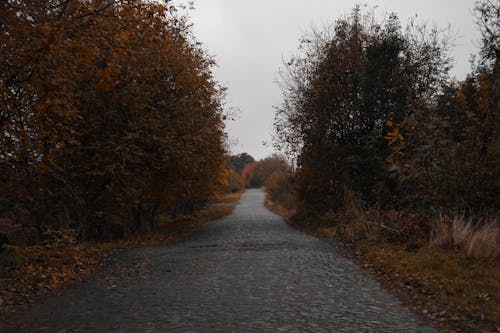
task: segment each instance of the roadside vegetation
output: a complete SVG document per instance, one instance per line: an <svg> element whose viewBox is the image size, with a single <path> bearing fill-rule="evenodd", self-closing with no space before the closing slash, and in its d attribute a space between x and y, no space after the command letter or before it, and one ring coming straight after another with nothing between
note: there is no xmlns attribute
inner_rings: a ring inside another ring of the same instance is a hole
<svg viewBox="0 0 500 333"><path fill-rule="evenodd" d="M278 154L274 154L260 160L255 160L253 157L246 153L242 153L230 157L228 165L229 175L226 190L240 191L245 188L260 188L267 185L271 182L280 182L282 178L287 176L291 169L287 159L283 156Z"/></svg>
<svg viewBox="0 0 500 333"><path fill-rule="evenodd" d="M363 263L400 292L403 298L424 314L447 327L462 332L490 332L499 330L500 284L498 280L500 253L499 177L500 143L498 120L500 109L500 7L493 1L477 1L473 17L482 33L480 54L471 61L472 70L463 81L457 81L449 76L452 61L447 54L452 43L447 32L413 20L404 26L394 13L379 20L373 11L357 6L349 16L339 19L321 31L313 31L302 38L298 54L287 61L281 73L284 102L278 107L275 121L276 145L293 162L294 168L267 180L266 188L269 208L287 217L290 222L314 234L336 238L350 245Z"/></svg>

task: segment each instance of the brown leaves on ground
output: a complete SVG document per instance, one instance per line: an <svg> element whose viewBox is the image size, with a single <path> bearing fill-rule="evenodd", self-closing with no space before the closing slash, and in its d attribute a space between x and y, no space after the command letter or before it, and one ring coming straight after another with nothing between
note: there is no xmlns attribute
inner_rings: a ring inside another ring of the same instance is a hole
<svg viewBox="0 0 500 333"><path fill-rule="evenodd" d="M232 203L237 202L240 200L241 196L244 193L241 191L239 192L231 193L217 194L215 197L215 201L218 203Z"/></svg>
<svg viewBox="0 0 500 333"><path fill-rule="evenodd" d="M162 219L157 229L153 232L132 237L127 240L97 243L84 243L76 245L66 244L24 247L9 246L8 253L2 253L2 260L10 256L11 265L0 265L0 313L16 312L28 304L32 303L57 289L72 283L83 280L91 276L96 269L106 263L106 258L119 251L136 246L143 246L165 244L175 239L185 237L204 224L230 214L236 206L224 203L238 201L241 193L218 196L221 200L204 208L189 216L181 216L175 219L166 218Z"/></svg>
<svg viewBox="0 0 500 333"><path fill-rule="evenodd" d="M397 291L399 295L417 311L436 322L449 327L458 332L492 332L497 328L500 315L500 282L496 277L500 276L500 269L498 264L480 262L469 259L455 252L424 248L418 251L412 251L403 247L385 244L374 245L370 244L355 244L358 251L358 257L390 288Z"/></svg>
<svg viewBox="0 0 500 333"><path fill-rule="evenodd" d="M17 310L19 305L33 302L38 298L65 284L83 279L89 276L97 266L110 252L103 246L88 243L74 246L67 246L54 249L49 249L43 246L23 247L16 248L16 254L23 263L17 266L0 266L0 312L13 312Z"/></svg>

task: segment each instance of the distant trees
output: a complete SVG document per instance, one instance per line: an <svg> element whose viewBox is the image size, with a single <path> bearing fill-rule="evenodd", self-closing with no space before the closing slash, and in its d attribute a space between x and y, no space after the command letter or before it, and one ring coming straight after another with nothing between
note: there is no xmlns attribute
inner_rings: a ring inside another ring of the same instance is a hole
<svg viewBox="0 0 500 333"><path fill-rule="evenodd" d="M252 185L256 187L260 187L265 185L270 176L276 171L280 171L284 173L288 172L290 168L288 162L285 157L275 154L265 158L257 162L257 164L255 167L254 176L252 181Z"/></svg>
<svg viewBox="0 0 500 333"><path fill-rule="evenodd" d="M241 176L246 188L255 187L254 185L253 187L252 181L254 178L255 168L258 162L254 162L246 165L245 166L242 171Z"/></svg>
<svg viewBox="0 0 500 333"><path fill-rule="evenodd" d="M279 171L286 173L289 171L289 165L287 160L282 156L276 154L257 161L253 157L246 153L241 153L241 154L230 156L228 162L227 181L223 188L227 191L230 188L237 190L241 181L243 188L258 188L264 186L269 178L274 172Z"/></svg>
<svg viewBox="0 0 500 333"><path fill-rule="evenodd" d="M228 166L239 174L241 174L246 165L253 163L255 160L252 156L247 153L242 153L236 155L230 156L228 164Z"/></svg>
<svg viewBox="0 0 500 333"><path fill-rule="evenodd" d="M435 208L474 209L495 209L498 201L498 163L499 141L497 121L499 108L498 99L498 33L499 11L491 1L479 1L476 6L479 21L483 23L483 37L482 60L464 82L450 83L448 75L450 60L447 55L448 43L437 29L411 22L406 28L402 27L396 15L392 14L379 23L372 12L364 13L360 7L355 7L349 17L338 20L323 32L316 31L301 40L300 53L288 62L282 76L281 85L285 100L278 109L275 122L278 147L297 159L297 167L294 182L300 208L304 211L316 214L342 210L351 192L359 195L366 206L392 207L424 210Z"/></svg>
<svg viewBox="0 0 500 333"><path fill-rule="evenodd" d="M230 168L229 167L226 171L226 176L225 180L220 189L222 193L235 193L239 192L244 191L245 187L245 185L242 178L240 174L239 174L234 170Z"/></svg>
<svg viewBox="0 0 500 333"><path fill-rule="evenodd" d="M62 1L7 0L0 3L0 189L0 214L15 222L40 228L47 225L76 228L81 239L116 237L120 234L153 228L160 209L170 213L189 212L197 205L203 203L222 181L222 169L224 161L222 107L224 91L213 79L211 69L213 62L194 39L185 18L179 16L171 2L131 1L126 0Z"/></svg>
<svg viewBox="0 0 500 333"><path fill-rule="evenodd" d="M278 203L285 208L291 210L295 208L294 206L295 204L294 195L292 185L292 175L291 170L286 171L279 169L273 172L266 180L265 185L265 190L271 203Z"/></svg>
<svg viewBox="0 0 500 333"><path fill-rule="evenodd" d="M246 187L251 188L258 188L264 186L269 177L276 171L288 172L289 168L289 165L286 159L282 156L276 154L258 161L246 165L242 172L242 177Z"/></svg>

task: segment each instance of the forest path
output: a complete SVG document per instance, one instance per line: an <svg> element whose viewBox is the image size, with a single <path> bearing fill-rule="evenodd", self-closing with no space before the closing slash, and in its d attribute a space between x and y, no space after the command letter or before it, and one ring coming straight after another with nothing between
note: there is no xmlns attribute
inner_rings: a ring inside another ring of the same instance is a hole
<svg viewBox="0 0 500 333"><path fill-rule="evenodd" d="M233 214L203 227L185 241L172 245L133 249L116 257L110 268L76 287L48 299L17 318L11 318L15 323L5 329L9 332L267 332L435 332L366 274L354 263L340 255L334 246L298 231L270 212L263 205L263 193L259 190L247 190Z"/></svg>

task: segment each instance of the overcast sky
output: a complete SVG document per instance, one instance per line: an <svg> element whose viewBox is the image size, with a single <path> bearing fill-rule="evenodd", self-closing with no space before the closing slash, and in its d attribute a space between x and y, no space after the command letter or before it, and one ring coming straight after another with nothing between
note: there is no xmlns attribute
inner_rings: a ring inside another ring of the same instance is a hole
<svg viewBox="0 0 500 333"><path fill-rule="evenodd" d="M194 0L195 10L190 13L194 34L215 59L218 65L214 72L216 79L228 88L228 106L240 109L238 120L228 122L227 127L232 143L231 148L233 153L247 152L258 160L273 152L271 137L273 130L272 125L274 114L273 106L279 105L281 101L281 92L276 84L277 74L283 59L287 59L297 51L299 38L313 26L319 28L349 12L357 1L341 0ZM471 53L477 53L479 34L473 22L471 11L475 0L369 0L362 2L372 6L378 6L380 11L395 12L404 24L409 17L417 15L419 19L434 23L441 27L451 24L458 35L452 55L455 59L455 68L451 73L461 80L470 69L469 61Z"/></svg>

